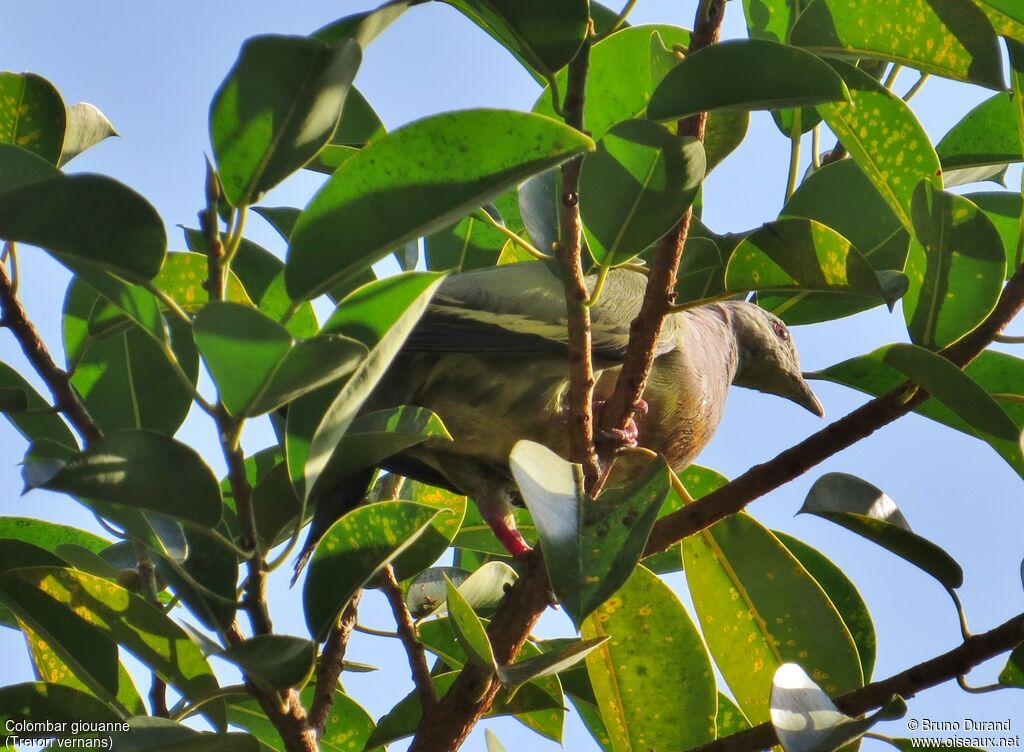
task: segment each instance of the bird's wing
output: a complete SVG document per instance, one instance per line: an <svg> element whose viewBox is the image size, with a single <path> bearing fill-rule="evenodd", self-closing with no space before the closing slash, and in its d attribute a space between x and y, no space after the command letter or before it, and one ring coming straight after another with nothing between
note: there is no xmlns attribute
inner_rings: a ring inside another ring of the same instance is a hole
<svg viewBox="0 0 1024 752"><path fill-rule="evenodd" d="M428 309L405 343L406 352L464 352L518 354L561 354L567 351L567 324L563 289L556 265L546 262L526 262L513 265L476 270L453 276L443 283ZM597 303L591 309L593 355L603 361L618 362L624 357L631 322L639 310L645 279L642 274L617 268L610 273ZM659 354L671 348L671 338L662 338ZM588 288L593 289L596 274L587 278Z"/></svg>

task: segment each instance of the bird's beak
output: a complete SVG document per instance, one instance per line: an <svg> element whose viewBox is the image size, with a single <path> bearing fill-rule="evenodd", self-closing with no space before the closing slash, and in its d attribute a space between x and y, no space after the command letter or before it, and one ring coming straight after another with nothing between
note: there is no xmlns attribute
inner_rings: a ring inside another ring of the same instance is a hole
<svg viewBox="0 0 1024 752"><path fill-rule="evenodd" d="M802 376L798 376L794 381L794 388L791 394L786 395L789 399L813 413L820 418L824 418L825 412L824 407L807 382Z"/></svg>

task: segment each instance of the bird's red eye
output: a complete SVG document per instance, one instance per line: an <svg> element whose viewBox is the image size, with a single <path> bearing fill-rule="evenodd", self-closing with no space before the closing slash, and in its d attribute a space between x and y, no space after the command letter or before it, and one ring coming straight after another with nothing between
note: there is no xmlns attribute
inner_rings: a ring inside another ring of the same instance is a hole
<svg viewBox="0 0 1024 752"><path fill-rule="evenodd" d="M790 334L787 328L780 322L776 321L773 325L774 331L779 338L784 341L788 341L790 338Z"/></svg>

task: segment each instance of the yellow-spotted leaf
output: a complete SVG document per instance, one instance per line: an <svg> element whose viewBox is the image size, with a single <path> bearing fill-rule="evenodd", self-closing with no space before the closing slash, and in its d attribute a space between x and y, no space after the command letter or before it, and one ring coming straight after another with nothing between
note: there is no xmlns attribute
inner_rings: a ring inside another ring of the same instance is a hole
<svg viewBox="0 0 1024 752"><path fill-rule="evenodd" d="M905 228L912 231L911 202L915 187L924 179L937 188L942 188L941 169L938 158L922 126L906 103L861 69L836 61L831 62L845 81L850 94L850 101L817 105L819 112L850 154L895 213Z"/></svg>
<svg viewBox="0 0 1024 752"><path fill-rule="evenodd" d="M883 59L928 73L999 89L1003 86L1002 69L996 35L982 10L970 0L908 0L898 3L840 0L814 0L798 18L790 37L792 43L824 54Z"/></svg>
<svg viewBox="0 0 1024 752"><path fill-rule="evenodd" d="M860 687L864 681L857 648L845 623L824 590L792 554L771 532L742 512L683 541L684 571L708 647L738 704L750 722L756 724L769 720L768 701L773 673L787 661L798 661L809 669L833 695ZM692 496L699 497L724 484L726 480L713 471L692 466L681 478Z"/></svg>
<svg viewBox="0 0 1024 752"><path fill-rule="evenodd" d="M67 115L64 103L58 91L48 80L34 73L0 72L0 143L9 143L31 152L54 164L58 162L64 140Z"/></svg>
<svg viewBox="0 0 1024 752"><path fill-rule="evenodd" d="M643 749L685 749L712 741L716 734L717 693L711 662L704 644L686 610L668 585L644 567L638 566L622 588L583 622L581 632L584 638L591 640L609 637L607 641L587 656L586 663L597 705L615 752Z"/></svg>
<svg viewBox="0 0 1024 752"><path fill-rule="evenodd" d="M198 311L210 299L204 284L207 279L207 255L190 252L169 252L159 272L153 281L156 287L168 295L184 310L191 313ZM229 270L226 288L226 300L252 306L253 303L241 282L233 271Z"/></svg>

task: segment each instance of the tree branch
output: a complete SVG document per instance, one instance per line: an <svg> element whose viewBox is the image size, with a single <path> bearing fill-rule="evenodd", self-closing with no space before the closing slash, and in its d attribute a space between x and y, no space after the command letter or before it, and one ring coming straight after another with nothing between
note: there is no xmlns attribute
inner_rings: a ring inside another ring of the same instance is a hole
<svg viewBox="0 0 1024 752"><path fill-rule="evenodd" d="M845 713L856 716L883 705L894 695L910 698L919 692L963 675L979 664L1011 649L1024 641L1024 613L1018 615L988 632L971 636L956 648L886 679L853 691L835 699L836 705ZM766 749L778 743L773 726L768 722L692 749L688 752L744 752Z"/></svg>
<svg viewBox="0 0 1024 752"><path fill-rule="evenodd" d="M362 593L361 589L353 597L344 610L338 622L329 633L319 664L313 701L309 713L308 723L314 730L318 738L322 736L333 705L338 680L342 672L347 645L358 618L358 606Z"/></svg>
<svg viewBox="0 0 1024 752"><path fill-rule="evenodd" d="M430 675L430 669L424 649L418 638L417 630L392 567L389 563L381 573L382 590L390 605L395 619L398 634L407 654L413 680L419 695L421 706L426 713L438 703L437 693Z"/></svg>
<svg viewBox="0 0 1024 752"><path fill-rule="evenodd" d="M570 379L567 402L570 460L582 465L586 485L589 489L597 483L600 473L594 446L593 396L595 381L591 357L591 336L590 313L586 303L589 298L582 267L581 226L578 190L580 172L583 160L581 155L564 164L561 169L562 192L559 210L559 238L555 255L560 268L567 313ZM588 38L568 67L568 79L564 109L567 125L584 132L585 88L589 64L591 42Z"/></svg>
<svg viewBox="0 0 1024 752"><path fill-rule="evenodd" d="M675 299L676 275L692 219L692 207L688 209L674 228L659 241L640 311L632 323L625 357L615 388L602 413L600 426L602 433L625 428L642 396L655 355L656 347L663 321ZM690 54L717 42L720 35L726 0L710 0L699 4L689 50ZM700 113L677 122L678 136L690 136L703 142L706 123L706 113ZM608 477L617 447L608 442L599 448L603 475L591 492L595 495Z"/></svg>

